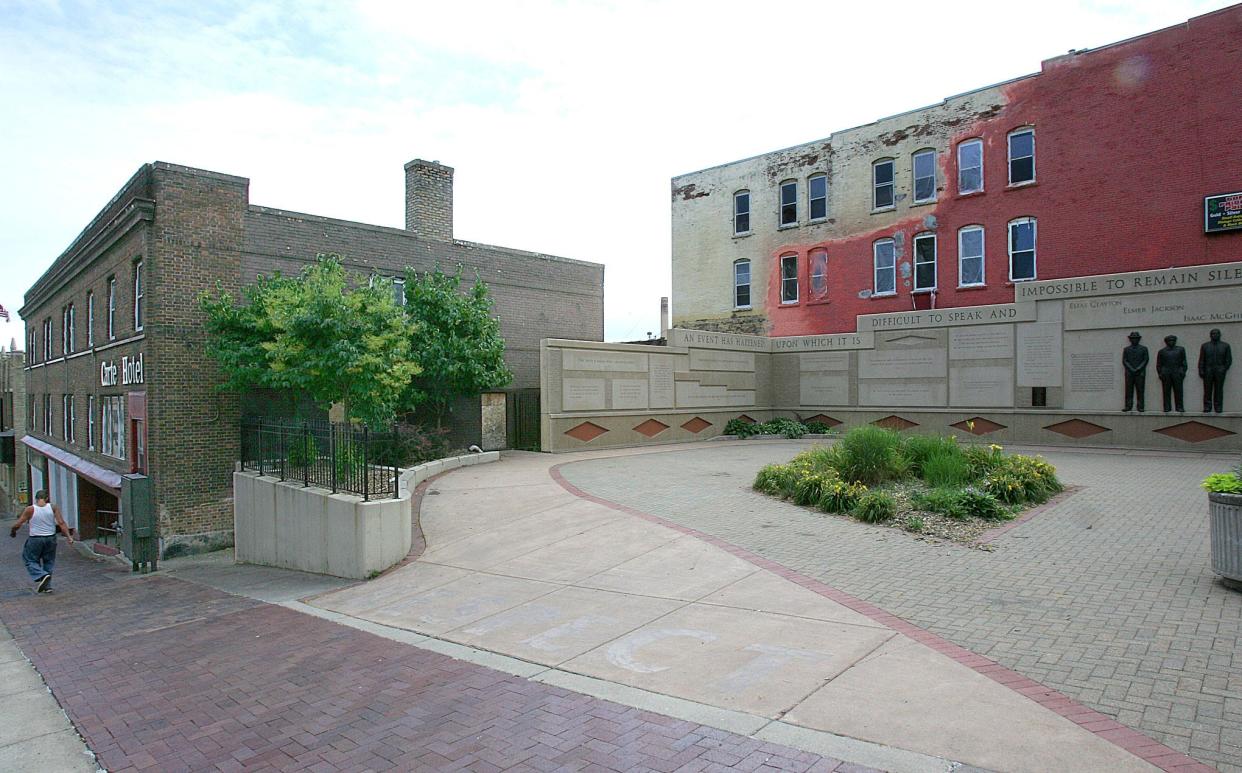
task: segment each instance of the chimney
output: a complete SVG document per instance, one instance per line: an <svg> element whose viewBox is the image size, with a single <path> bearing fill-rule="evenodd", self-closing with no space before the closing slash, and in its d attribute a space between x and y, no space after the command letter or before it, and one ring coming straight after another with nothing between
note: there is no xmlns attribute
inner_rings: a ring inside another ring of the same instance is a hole
<svg viewBox="0 0 1242 773"><path fill-rule="evenodd" d="M453 168L431 161L415 159L405 165L406 185L406 229L428 239L449 242L453 241Z"/></svg>
<svg viewBox="0 0 1242 773"><path fill-rule="evenodd" d="M667 338L669 327L669 297L661 297L660 306L660 338Z"/></svg>

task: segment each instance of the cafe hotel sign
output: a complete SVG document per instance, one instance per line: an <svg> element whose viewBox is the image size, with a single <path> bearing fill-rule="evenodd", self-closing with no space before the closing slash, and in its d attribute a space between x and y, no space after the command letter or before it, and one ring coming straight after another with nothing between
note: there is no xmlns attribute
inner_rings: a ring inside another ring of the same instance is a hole
<svg viewBox="0 0 1242 773"><path fill-rule="evenodd" d="M143 356L140 352L136 357L121 356L119 365L113 360L105 360L100 365L100 385L104 387L113 387L119 385L144 384L144 367Z"/></svg>

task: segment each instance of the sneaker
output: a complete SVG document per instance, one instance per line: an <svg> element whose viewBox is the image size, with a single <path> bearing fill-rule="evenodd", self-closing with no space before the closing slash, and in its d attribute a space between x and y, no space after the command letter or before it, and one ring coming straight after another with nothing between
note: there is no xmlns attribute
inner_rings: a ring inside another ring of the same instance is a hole
<svg viewBox="0 0 1242 773"><path fill-rule="evenodd" d="M46 574L36 582L36 590L41 593L48 591L51 579L51 574Z"/></svg>
<svg viewBox="0 0 1242 773"><path fill-rule="evenodd" d="M38 593L45 594L53 594L54 590L50 587L46 587L39 590Z"/></svg>

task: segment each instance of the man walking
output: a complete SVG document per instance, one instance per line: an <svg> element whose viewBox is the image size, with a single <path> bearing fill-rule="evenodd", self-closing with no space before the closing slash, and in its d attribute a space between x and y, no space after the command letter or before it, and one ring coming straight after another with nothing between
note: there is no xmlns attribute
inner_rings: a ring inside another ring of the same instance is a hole
<svg viewBox="0 0 1242 773"><path fill-rule="evenodd" d="M62 531L71 545L74 541L69 529L63 519L59 508L48 501L48 491L42 489L36 493L35 504L25 508L10 531L11 538L15 538L20 527L30 522L29 536L23 548L22 555L27 570L35 584L36 591L40 593L52 593L50 584L56 556L57 531Z"/></svg>

